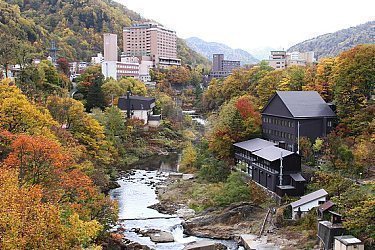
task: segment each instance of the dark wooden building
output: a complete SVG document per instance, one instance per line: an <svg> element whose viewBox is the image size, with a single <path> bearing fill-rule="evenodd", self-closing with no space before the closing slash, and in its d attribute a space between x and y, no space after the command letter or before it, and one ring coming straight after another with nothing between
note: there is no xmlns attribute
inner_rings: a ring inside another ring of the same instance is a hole
<svg viewBox="0 0 375 250"><path fill-rule="evenodd" d="M275 143L258 138L234 144L236 162L246 164L247 170L247 174L256 182L273 192L274 192L280 196L284 196L286 194L293 196L303 195L305 179L301 175L301 160L299 155L291 151L280 148Z"/></svg>
<svg viewBox="0 0 375 250"><path fill-rule="evenodd" d="M277 91L275 95L270 99L268 103L264 108L262 112L262 130L263 138L275 142L280 142L290 151L298 152L298 137L307 137L313 142L319 137L325 137L333 128L336 116L330 105L326 103L316 91Z"/></svg>

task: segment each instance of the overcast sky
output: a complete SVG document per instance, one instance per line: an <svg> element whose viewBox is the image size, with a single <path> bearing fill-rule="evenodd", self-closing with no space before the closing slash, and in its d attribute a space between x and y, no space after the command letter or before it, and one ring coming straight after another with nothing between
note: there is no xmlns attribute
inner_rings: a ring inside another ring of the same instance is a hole
<svg viewBox="0 0 375 250"><path fill-rule="evenodd" d="M241 48L249 51L260 47L287 48L297 43L322 34L357 25L375 19L375 0L284 0L193 0L116 0L145 17L156 20L168 28L175 30L178 36L184 38L195 36L207 41L219 42L224 43L234 48Z"/></svg>

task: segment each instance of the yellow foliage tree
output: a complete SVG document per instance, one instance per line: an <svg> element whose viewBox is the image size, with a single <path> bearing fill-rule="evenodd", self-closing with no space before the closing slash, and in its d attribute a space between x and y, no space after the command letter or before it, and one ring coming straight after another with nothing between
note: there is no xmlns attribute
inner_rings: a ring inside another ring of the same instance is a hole
<svg viewBox="0 0 375 250"><path fill-rule="evenodd" d="M0 127L10 132L17 133L42 134L48 136L53 136L50 130L51 127L57 124L50 115L48 111L41 107L38 107L34 105L27 100L26 96L21 93L20 89L15 86L8 80L3 80L0 84Z"/></svg>

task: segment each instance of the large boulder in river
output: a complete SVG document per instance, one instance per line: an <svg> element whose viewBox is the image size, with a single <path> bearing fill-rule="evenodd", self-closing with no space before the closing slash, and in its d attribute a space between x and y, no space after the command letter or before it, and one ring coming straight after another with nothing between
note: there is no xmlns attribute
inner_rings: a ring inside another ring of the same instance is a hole
<svg viewBox="0 0 375 250"><path fill-rule="evenodd" d="M155 231L153 232L149 232L145 234L150 237L151 241L155 242L156 243L163 243L174 242L174 238L172 234L170 232L160 231Z"/></svg>
<svg viewBox="0 0 375 250"><path fill-rule="evenodd" d="M195 242L187 245L184 249L185 250L226 250L227 248L225 245L211 241L198 241L200 242Z"/></svg>

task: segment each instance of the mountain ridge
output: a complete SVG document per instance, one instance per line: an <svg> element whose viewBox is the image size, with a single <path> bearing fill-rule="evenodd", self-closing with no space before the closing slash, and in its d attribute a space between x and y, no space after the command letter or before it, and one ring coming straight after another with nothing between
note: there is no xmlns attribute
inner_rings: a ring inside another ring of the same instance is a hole
<svg viewBox="0 0 375 250"><path fill-rule="evenodd" d="M356 46L356 45L370 43L375 43L375 20L362 24L344 29L339 30L335 32L325 34L306 40L300 43L296 44L292 46L288 49L289 52L296 51L303 52L310 51L314 51L317 58L330 57L336 56L343 51L347 50Z"/></svg>
<svg viewBox="0 0 375 250"><path fill-rule="evenodd" d="M216 42L207 42L200 38L196 37L191 37L186 39L185 40L189 47L197 52L202 55L209 60L212 61L212 54L219 53L224 54L226 60L240 60L242 64L254 64L260 61L248 52L242 49L234 49L225 44Z"/></svg>

